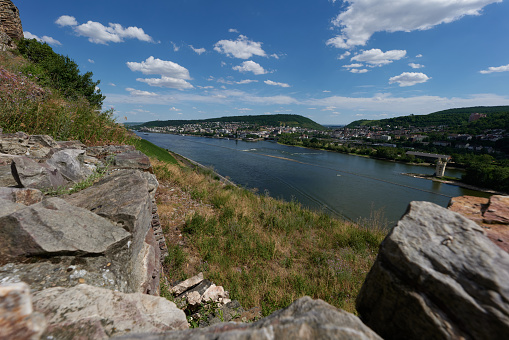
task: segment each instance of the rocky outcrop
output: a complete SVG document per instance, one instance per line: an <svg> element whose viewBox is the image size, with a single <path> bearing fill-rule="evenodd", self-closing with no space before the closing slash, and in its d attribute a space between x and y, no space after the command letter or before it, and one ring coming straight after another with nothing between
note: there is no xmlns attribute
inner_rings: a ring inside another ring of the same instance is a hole
<svg viewBox="0 0 509 340"><path fill-rule="evenodd" d="M18 9L12 2L11 0L0 0L0 50L3 50L15 48L14 40L20 40L23 36L23 31Z"/></svg>
<svg viewBox="0 0 509 340"><path fill-rule="evenodd" d="M356 302L361 319L370 327L384 338L397 339L498 339L509 333L509 254L494 246L480 226L457 213L450 211L428 202L412 202L406 213L381 244L378 256L364 283Z"/></svg>
<svg viewBox="0 0 509 340"><path fill-rule="evenodd" d="M484 229L489 239L500 248L509 253L509 196L504 196L494 195L488 198L469 196L463 196L452 198L449 204L448 209L459 213L478 224Z"/></svg>
<svg viewBox="0 0 509 340"><path fill-rule="evenodd" d="M368 328L355 316L332 306L320 300L314 300L308 297L304 297L297 300L288 307L254 323L222 323L208 327L193 330L168 332L157 334L131 334L119 337L119 339L169 340L178 339L198 339L202 340L215 339L257 340L274 339L374 339L381 339L378 335Z"/></svg>

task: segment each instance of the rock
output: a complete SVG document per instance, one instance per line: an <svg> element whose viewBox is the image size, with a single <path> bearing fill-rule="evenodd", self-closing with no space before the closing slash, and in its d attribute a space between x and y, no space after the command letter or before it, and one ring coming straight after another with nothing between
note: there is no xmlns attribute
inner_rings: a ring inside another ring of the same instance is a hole
<svg viewBox="0 0 509 340"><path fill-rule="evenodd" d="M33 301L35 310L45 314L48 326L42 337L46 339L50 337L61 340L68 339L106 339L114 335L119 335L144 332L151 333L166 331L188 329L188 324L184 312L176 308L175 304L163 298L138 293L126 294L83 284L72 288L52 288L34 293Z"/></svg>
<svg viewBox="0 0 509 340"><path fill-rule="evenodd" d="M227 298L228 296L227 292L225 292L223 287L221 286L217 286L214 284L206 290L203 295L202 298L203 301L207 301L219 302L220 297L221 298Z"/></svg>
<svg viewBox="0 0 509 340"><path fill-rule="evenodd" d="M28 140L29 148L26 154L32 158L40 159L44 159L52 153L54 148L59 148L59 146L53 139L53 138L47 135L31 135Z"/></svg>
<svg viewBox="0 0 509 340"><path fill-rule="evenodd" d="M19 210L26 208L26 206L22 204L13 202L12 199L7 199L0 197L0 221L2 216L8 215L13 213ZM4 233L4 225L0 225L0 231Z"/></svg>
<svg viewBox="0 0 509 340"><path fill-rule="evenodd" d="M93 173L93 170L85 164L84 159L85 150L73 149L63 149L55 152L51 157L46 163L55 168L68 180L76 183L81 181L85 179Z"/></svg>
<svg viewBox="0 0 509 340"><path fill-rule="evenodd" d="M509 254L494 246L484 234L483 229L475 223L458 214L428 202L411 202L406 213L381 244L378 256L361 289L356 302L356 306L362 320L370 327L384 338L399 339L496 339L509 332Z"/></svg>
<svg viewBox="0 0 509 340"><path fill-rule="evenodd" d="M114 166L118 168L138 169L145 170L150 170L151 166L149 158L144 154L138 150L130 151L125 152L115 155L114 162Z"/></svg>
<svg viewBox="0 0 509 340"><path fill-rule="evenodd" d="M9 165L0 165L0 187L13 187L18 185L17 181L16 181L12 175L11 170L11 166Z"/></svg>
<svg viewBox="0 0 509 340"><path fill-rule="evenodd" d="M332 306L321 300L313 300L309 297L304 297L297 300L288 307L254 323L221 323L208 327L191 330L167 332L160 334L129 334L118 338L121 339L139 339L150 340L163 339L167 340L184 339L234 339L238 340L247 339L253 340L264 339L364 339L382 339L367 327L355 316Z"/></svg>
<svg viewBox="0 0 509 340"><path fill-rule="evenodd" d="M22 132L18 132L13 134L4 134L0 135L0 152L5 154L14 155L26 155L28 151L29 147L28 143L29 141L29 136Z"/></svg>
<svg viewBox="0 0 509 340"><path fill-rule="evenodd" d="M20 17L18 8L13 4L11 0L0 0L0 24L1 22L0 30L6 33L11 39L15 40L19 40L23 38L23 31Z"/></svg>
<svg viewBox="0 0 509 340"><path fill-rule="evenodd" d="M104 254L108 252L114 252L126 244L130 237L129 233L105 219L84 209L72 206L58 198L48 198L39 203L0 217L0 224L2 228L0 235L0 255L8 257L61 255L70 254L83 255Z"/></svg>
<svg viewBox="0 0 509 340"><path fill-rule="evenodd" d="M26 205L30 205L41 202L43 198L43 194L40 190L27 188L23 189L19 188L14 188L0 187L0 198L4 199L9 200L15 203L20 203Z"/></svg>
<svg viewBox="0 0 509 340"><path fill-rule="evenodd" d="M67 183L63 177L59 170L44 163L38 163L24 156L14 159L11 165L12 175L21 187L41 189L47 189L51 188L56 189L63 186Z"/></svg>
<svg viewBox="0 0 509 340"><path fill-rule="evenodd" d="M483 215L483 222L490 224L509 224L509 196L494 195L490 197L489 204L487 208Z"/></svg>
<svg viewBox="0 0 509 340"><path fill-rule="evenodd" d="M156 191L159 185L159 183L155 175L149 172L142 172L142 176L147 180L149 193L152 200L155 200Z"/></svg>
<svg viewBox="0 0 509 340"><path fill-rule="evenodd" d="M0 285L0 339L39 339L46 327L46 322L43 315L39 313L33 312L29 286L24 283L15 283L17 284Z"/></svg>
<svg viewBox="0 0 509 340"><path fill-rule="evenodd" d="M489 200L488 198L471 196L466 195L452 198L449 203L448 208L450 210L461 214L471 220L477 223L483 223L483 212L486 208L488 206Z"/></svg>
<svg viewBox="0 0 509 340"><path fill-rule="evenodd" d="M170 289L170 292L178 295L197 285L203 281L204 279L203 274L201 271L199 274L182 282L175 286Z"/></svg>

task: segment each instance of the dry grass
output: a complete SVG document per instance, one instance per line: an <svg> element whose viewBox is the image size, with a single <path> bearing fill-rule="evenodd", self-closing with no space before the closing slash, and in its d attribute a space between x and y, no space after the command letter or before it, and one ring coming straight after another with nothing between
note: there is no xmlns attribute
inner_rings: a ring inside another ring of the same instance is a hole
<svg viewBox="0 0 509 340"><path fill-rule="evenodd" d="M367 273L372 265L384 233L370 222L372 230L355 224L334 219L322 213L316 213L303 208L297 202L284 202L243 189L223 184L206 174L176 165L171 165L153 160L153 166L162 186L158 199L159 210L171 252L166 271L170 274L169 281L180 279L203 271L206 277L229 290L232 298L239 300L244 307L260 306L264 315L287 306L296 299L304 295L322 299L331 304L354 313L354 301ZM180 200L171 200L172 193L182 196ZM180 211L187 204L186 212Z"/></svg>

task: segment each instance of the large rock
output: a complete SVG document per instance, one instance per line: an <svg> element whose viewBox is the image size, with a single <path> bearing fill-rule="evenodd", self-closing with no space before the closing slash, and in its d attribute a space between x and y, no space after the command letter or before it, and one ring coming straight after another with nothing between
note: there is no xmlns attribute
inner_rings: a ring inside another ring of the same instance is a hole
<svg viewBox="0 0 509 340"><path fill-rule="evenodd" d="M87 285L79 285L72 288L52 288L34 293L33 301L35 310L44 313L49 326L42 336L46 339L106 339L114 335L121 335L136 332L158 333L163 331L188 329L188 324L184 312L176 308L175 304L163 298L138 293L126 294Z"/></svg>
<svg viewBox="0 0 509 340"><path fill-rule="evenodd" d="M147 256L157 255L158 245L154 238L147 238L147 232L151 229L152 217L152 202L147 181L140 171L134 170L118 170L105 177L93 186L65 198L70 204L87 209L121 226L132 234L132 243L130 243L131 260L126 265L126 274L130 280L131 292L141 292L154 291L153 287L159 284L159 276L153 277L155 272ZM147 244L147 240L153 242L153 244ZM147 258L143 261L139 261L140 258Z"/></svg>
<svg viewBox="0 0 509 340"><path fill-rule="evenodd" d="M133 169L150 170L151 166L149 158L144 154L138 150L134 150L132 151L128 151L115 155L114 160L114 166L118 168L126 168Z"/></svg>
<svg viewBox="0 0 509 340"><path fill-rule="evenodd" d="M33 312L29 286L24 283L15 283L17 284L0 285L0 339L39 339L46 327L46 322L43 315L39 313Z"/></svg>
<svg viewBox="0 0 509 340"><path fill-rule="evenodd" d="M120 227L113 224L109 221L85 209L75 207L58 198L48 198L39 203L16 211L8 215L0 216L1 231L0 236L0 255L7 257L32 256L65 255L73 254L78 255L92 255L103 254L116 251L126 244L131 235Z"/></svg>
<svg viewBox="0 0 509 340"><path fill-rule="evenodd" d="M509 196L494 195L490 197L489 205L483 215L484 217L484 222L490 224L502 224L509 225Z"/></svg>
<svg viewBox="0 0 509 340"><path fill-rule="evenodd" d="M24 188L0 187L0 198L12 201L12 202L19 203L26 205L30 205L41 202L43 198L43 195L41 191L36 189Z"/></svg>
<svg viewBox="0 0 509 340"><path fill-rule="evenodd" d="M457 213L445 209L429 202L412 202L406 213L381 244L378 256L362 287L357 299L357 309L362 320L370 327L384 338L397 339L493 339L502 338L509 333L509 255L491 243L480 226Z"/></svg>
<svg viewBox="0 0 509 340"><path fill-rule="evenodd" d="M93 169L85 164L84 160L85 154L85 150L73 149L64 149L56 151L46 163L55 168L68 180L74 182L79 182L85 179L93 173Z"/></svg>
<svg viewBox="0 0 509 340"><path fill-rule="evenodd" d="M14 159L11 165L12 175L21 187L41 189L56 189L65 186L67 183L58 169L45 163L38 163L25 156L21 156Z"/></svg>
<svg viewBox="0 0 509 340"><path fill-rule="evenodd" d="M234 339L238 340L245 339L253 340L280 339L375 339L381 339L378 335L368 328L355 316L332 306L321 300L313 300L307 296L297 300L288 307L254 323L221 323L209 327L183 331L166 332L162 334L129 334L118 338L121 339L167 340L182 339L198 339L202 340L213 339Z"/></svg>
<svg viewBox="0 0 509 340"><path fill-rule="evenodd" d="M20 17L18 8L13 4L11 0L0 0L0 24L1 22L0 30L6 33L11 39L15 40L19 40L23 38L23 31Z"/></svg>

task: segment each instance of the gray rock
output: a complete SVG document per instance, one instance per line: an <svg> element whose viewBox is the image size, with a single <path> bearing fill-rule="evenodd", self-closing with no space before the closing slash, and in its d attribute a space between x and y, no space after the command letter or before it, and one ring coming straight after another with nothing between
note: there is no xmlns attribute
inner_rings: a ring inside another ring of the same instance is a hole
<svg viewBox="0 0 509 340"><path fill-rule="evenodd" d="M18 185L17 181L14 178L11 171L11 166L10 164L8 165L0 165L0 187L13 187Z"/></svg>
<svg viewBox="0 0 509 340"><path fill-rule="evenodd" d="M321 300L313 300L307 296L297 300L288 307L254 323L220 323L209 327L183 331L166 332L161 334L131 334L119 337L119 339L169 340L180 339L198 339L202 340L213 339L234 339L238 340L245 339L255 340L280 339L381 339L378 335L363 324L356 316L334 307Z"/></svg>
<svg viewBox="0 0 509 340"><path fill-rule="evenodd" d="M46 322L43 315L33 311L29 287L24 283L15 283L17 284L0 285L0 339L39 339L46 327Z"/></svg>
<svg viewBox="0 0 509 340"><path fill-rule="evenodd" d="M164 331L188 329L188 324L184 312L176 308L175 304L163 298L138 293L127 294L85 285L79 285L72 288L53 288L34 293L33 301L35 310L45 314L48 323L48 327L42 338L52 337L59 340L72 339L106 339L114 335L121 335L137 332L157 333Z"/></svg>
<svg viewBox="0 0 509 340"><path fill-rule="evenodd" d="M196 286L204 280L204 277L202 272L200 272L200 273L182 282L171 288L170 292L174 294L181 294L187 290L195 286Z"/></svg>
<svg viewBox="0 0 509 340"><path fill-rule="evenodd" d="M43 195L41 191L37 189L24 188L0 187L0 198L4 199L9 200L15 203L20 203L26 205L30 205L41 202L43 198Z"/></svg>
<svg viewBox="0 0 509 340"><path fill-rule="evenodd" d="M151 166L149 158L144 154L138 150L129 151L125 152L115 155L114 162L114 166L118 168L124 168L135 169L148 170Z"/></svg>
<svg viewBox="0 0 509 340"><path fill-rule="evenodd" d="M28 141L29 143L29 136L22 132L18 132L13 134L4 134L0 135L0 152L5 154L18 155L26 155L29 148Z"/></svg>
<svg viewBox="0 0 509 340"><path fill-rule="evenodd" d="M93 173L90 167L86 166L85 161L84 163L85 150L73 149L64 149L56 151L46 163L55 168L68 180L74 182L79 182L85 179Z"/></svg>
<svg viewBox="0 0 509 340"><path fill-rule="evenodd" d="M428 202L412 202L406 213L381 244L378 256L357 298L357 309L363 321L383 337L394 339L493 339L502 338L509 333L509 255L494 245L485 235L481 227L461 215Z"/></svg>
<svg viewBox="0 0 509 340"><path fill-rule="evenodd" d="M22 204L18 203L12 201L12 199L8 199L2 198L0 195L0 217L11 214L16 211L19 210L26 208L26 206ZM0 225L0 232L3 231L3 225Z"/></svg>
<svg viewBox="0 0 509 340"><path fill-rule="evenodd" d="M67 183L58 169L44 163L38 163L24 156L13 159L12 168L12 174L13 176L20 186L30 188L43 189L47 189L51 188L56 189L63 186Z"/></svg>
<svg viewBox="0 0 509 340"><path fill-rule="evenodd" d="M26 154L33 158L45 159L47 156L51 154L53 148L58 148L59 146L53 139L53 138L47 135L30 135L29 138L29 149Z"/></svg>
<svg viewBox="0 0 509 340"><path fill-rule="evenodd" d="M2 229L0 236L0 254L7 257L52 255L67 254L102 254L115 251L125 245L129 239L130 234L121 228L112 224L111 222L92 213L87 210L72 206L58 198L48 198L39 203L0 217L0 225Z"/></svg>
<svg viewBox="0 0 509 340"><path fill-rule="evenodd" d="M143 173L142 171L142 176L147 180L149 193L153 201L155 198L156 191L159 185L159 183L155 175L149 172L144 171Z"/></svg>

